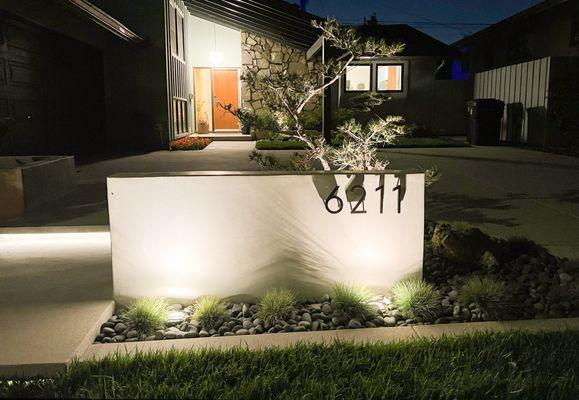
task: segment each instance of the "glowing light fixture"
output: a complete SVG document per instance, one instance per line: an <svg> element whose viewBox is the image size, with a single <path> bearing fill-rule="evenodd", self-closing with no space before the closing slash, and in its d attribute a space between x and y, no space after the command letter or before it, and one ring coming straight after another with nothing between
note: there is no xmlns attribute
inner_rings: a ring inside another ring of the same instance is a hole
<svg viewBox="0 0 579 400"><path fill-rule="evenodd" d="M210 61L213 66L219 66L221 65L223 61L223 57L222 53L217 50L217 46L216 25L217 24L213 23L213 36L214 42L213 51L210 52L209 59Z"/></svg>

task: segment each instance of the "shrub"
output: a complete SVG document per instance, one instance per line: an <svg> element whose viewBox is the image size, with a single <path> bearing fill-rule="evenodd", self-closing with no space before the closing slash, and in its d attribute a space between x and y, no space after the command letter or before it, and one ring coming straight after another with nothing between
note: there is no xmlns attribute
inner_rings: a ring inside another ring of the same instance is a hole
<svg viewBox="0 0 579 400"><path fill-rule="evenodd" d="M168 304L165 299L142 298L131 303L127 308L125 315L128 321L129 326L144 334L149 334L158 329L164 326L168 313Z"/></svg>
<svg viewBox="0 0 579 400"><path fill-rule="evenodd" d="M284 123L280 121L279 117L270 111L266 109L262 109L256 113L256 120L255 124L257 129L270 131L277 132L283 130Z"/></svg>
<svg viewBox="0 0 579 400"><path fill-rule="evenodd" d="M318 108L313 110L303 111L300 117L301 122L305 130L312 130L321 131L322 127L322 119L321 110L322 109Z"/></svg>
<svg viewBox="0 0 579 400"><path fill-rule="evenodd" d="M207 138L199 138L187 136L183 138L172 141L170 145L170 150L174 151L177 150L201 150L208 146L211 142L211 140Z"/></svg>
<svg viewBox="0 0 579 400"><path fill-rule="evenodd" d="M486 313L491 319L499 319L506 307L506 286L503 282L487 277L471 276L463 284L459 291L458 300L463 305L469 305L473 303L477 305L483 313Z"/></svg>
<svg viewBox="0 0 579 400"><path fill-rule="evenodd" d="M206 329L214 328L218 321L224 317L226 313L226 306L222 298L214 296L203 296L194 303L194 310L193 318L199 322L203 328L208 328Z"/></svg>
<svg viewBox="0 0 579 400"><path fill-rule="evenodd" d="M259 307L258 317L269 323L274 323L279 320L281 320L289 316L293 310L296 300L294 293L288 289L269 289L261 298L258 303Z"/></svg>
<svg viewBox="0 0 579 400"><path fill-rule="evenodd" d="M431 320L435 318L438 312L440 300L440 296L436 291L433 285L425 282L419 279L406 279L395 284L392 289L394 297L394 303L402 314L411 318L420 318L424 320Z"/></svg>
<svg viewBox="0 0 579 400"><path fill-rule="evenodd" d="M377 310L370 305L369 302L373 296L372 292L364 286L355 284L351 285L340 283L335 283L332 288L332 303L339 312L348 318L365 318L377 315Z"/></svg>

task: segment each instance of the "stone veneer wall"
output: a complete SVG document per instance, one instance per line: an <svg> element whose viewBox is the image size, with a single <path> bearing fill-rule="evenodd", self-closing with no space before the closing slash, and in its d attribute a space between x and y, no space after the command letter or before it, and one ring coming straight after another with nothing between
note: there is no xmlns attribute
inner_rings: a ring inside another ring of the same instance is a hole
<svg viewBox="0 0 579 400"><path fill-rule="evenodd" d="M252 66L255 61L261 73L265 74L282 72L286 65L289 73L305 73L314 66L313 61L306 61L306 52L302 50L294 48L262 36L242 31L241 36L242 64L242 72L244 73ZM244 81L242 84L242 96L245 107L251 108L256 112L264 107L262 93L257 89L249 87ZM311 106L305 108L310 110L316 107L315 101Z"/></svg>

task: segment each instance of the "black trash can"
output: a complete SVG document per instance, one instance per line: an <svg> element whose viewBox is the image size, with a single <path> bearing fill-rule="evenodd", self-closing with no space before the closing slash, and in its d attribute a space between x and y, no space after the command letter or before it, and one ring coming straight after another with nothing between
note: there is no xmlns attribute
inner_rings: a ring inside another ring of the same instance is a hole
<svg viewBox="0 0 579 400"><path fill-rule="evenodd" d="M469 125L468 140L470 144L477 145L499 145L500 139L500 131L501 121L504 110L504 102L494 99L475 99L467 102L467 107L469 115Z"/></svg>

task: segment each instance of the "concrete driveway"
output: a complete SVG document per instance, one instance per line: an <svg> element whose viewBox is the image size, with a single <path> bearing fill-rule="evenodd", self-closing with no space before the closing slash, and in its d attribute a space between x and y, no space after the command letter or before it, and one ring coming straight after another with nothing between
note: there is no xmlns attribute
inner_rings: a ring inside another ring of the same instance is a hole
<svg viewBox="0 0 579 400"><path fill-rule="evenodd" d="M452 222L463 221L478 227L490 234L503 237L516 236L527 237L549 248L554 254L579 260L579 158L508 147L468 147L463 148L423 149L401 149L389 150L381 153L390 159L392 168L410 168L420 165L424 167L437 165L442 174L442 179L427 190L427 217L434 220L442 220Z"/></svg>
<svg viewBox="0 0 579 400"><path fill-rule="evenodd" d="M427 191L427 217L434 220L463 221L478 227L491 234L503 237L524 236L534 240L561 256L579 259L579 159L566 156L507 147L467 147L431 149L397 149L380 152L391 160L391 167L395 169L438 166L444 177ZM191 170L255 170L256 166L249 162L248 155L254 147L254 142L214 142L203 151L159 152L102 161L78 167L78 190L47 207L31 212L21 219L5 222L3 226L76 225L108 225L106 201L106 177L117 172L157 172ZM277 156L287 156L294 152L276 151Z"/></svg>

